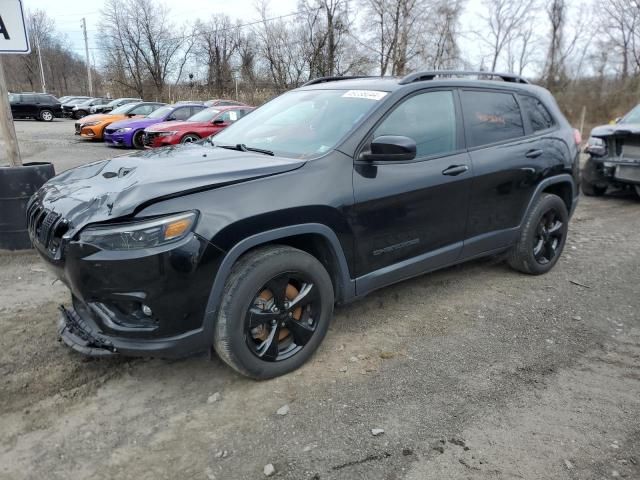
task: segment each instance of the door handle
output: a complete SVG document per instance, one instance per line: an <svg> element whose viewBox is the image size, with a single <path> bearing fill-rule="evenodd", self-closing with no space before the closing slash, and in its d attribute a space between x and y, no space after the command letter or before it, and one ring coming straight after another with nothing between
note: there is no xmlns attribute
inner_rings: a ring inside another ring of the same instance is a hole
<svg viewBox="0 0 640 480"><path fill-rule="evenodd" d="M465 173L470 168L466 165L452 165L442 171L442 174L445 175L452 176L456 176Z"/></svg>
<svg viewBox="0 0 640 480"><path fill-rule="evenodd" d="M535 150L530 150L524 155L528 158L536 158L543 154L543 150L537 149L533 149Z"/></svg>

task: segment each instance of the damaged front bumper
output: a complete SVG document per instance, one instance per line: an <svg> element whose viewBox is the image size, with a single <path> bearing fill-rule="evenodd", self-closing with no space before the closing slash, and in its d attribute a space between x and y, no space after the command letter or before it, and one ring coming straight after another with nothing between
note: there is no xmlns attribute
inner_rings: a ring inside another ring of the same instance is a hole
<svg viewBox="0 0 640 480"><path fill-rule="evenodd" d="M69 347L78 352L85 355L95 357L101 357L114 356L118 354L117 348L112 343L97 332L80 317L74 309L67 309L62 305L59 307L61 312L58 323L58 338Z"/></svg>

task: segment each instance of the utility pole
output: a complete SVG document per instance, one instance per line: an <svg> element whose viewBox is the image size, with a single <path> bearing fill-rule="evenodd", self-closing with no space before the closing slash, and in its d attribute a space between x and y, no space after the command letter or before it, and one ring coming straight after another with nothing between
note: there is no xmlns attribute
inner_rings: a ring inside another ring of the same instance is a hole
<svg viewBox="0 0 640 480"><path fill-rule="evenodd" d="M18 167L22 165L19 148L16 135L10 106L3 65L0 55L0 131L4 140L10 166Z"/></svg>
<svg viewBox="0 0 640 480"><path fill-rule="evenodd" d="M41 52L39 40L39 36L40 32L38 28L35 32L36 47L39 61L39 65L41 77L42 89L42 93L46 93L46 84L44 72L43 67Z"/></svg>
<svg viewBox="0 0 640 480"><path fill-rule="evenodd" d="M82 25L84 37L85 46L86 60L87 68L88 82L89 96L93 96L92 76L91 73L91 65L89 57L88 39L87 34L86 24L86 20L83 16L82 21Z"/></svg>

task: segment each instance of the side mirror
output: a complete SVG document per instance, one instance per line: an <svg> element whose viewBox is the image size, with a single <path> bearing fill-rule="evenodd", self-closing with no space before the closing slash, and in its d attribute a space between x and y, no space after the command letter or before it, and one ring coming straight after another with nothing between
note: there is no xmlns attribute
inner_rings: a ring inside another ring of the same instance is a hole
<svg viewBox="0 0 640 480"><path fill-rule="evenodd" d="M618 124L622 119L622 117L616 117L616 118L612 120L609 122L611 125Z"/></svg>
<svg viewBox="0 0 640 480"><path fill-rule="evenodd" d="M215 125L222 125L226 122L222 119L215 119L212 123Z"/></svg>
<svg viewBox="0 0 640 480"><path fill-rule="evenodd" d="M360 159L370 161L406 161L415 159L417 151L416 142L411 138L403 136L396 136L384 135L376 138L371 142L370 151L360 153Z"/></svg>
<svg viewBox="0 0 640 480"><path fill-rule="evenodd" d="M135 116L137 115L134 113L128 113L125 115L129 118L131 118Z"/></svg>

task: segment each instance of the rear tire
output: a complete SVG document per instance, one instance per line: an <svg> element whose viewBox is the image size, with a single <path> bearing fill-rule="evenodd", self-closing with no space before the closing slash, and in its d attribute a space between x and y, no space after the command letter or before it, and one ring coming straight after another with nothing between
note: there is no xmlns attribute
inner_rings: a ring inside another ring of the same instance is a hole
<svg viewBox="0 0 640 480"><path fill-rule="evenodd" d="M47 109L44 109L40 111L39 115L39 119L46 122L50 122L54 119L54 115L52 111Z"/></svg>
<svg viewBox="0 0 640 480"><path fill-rule="evenodd" d="M309 359L323 340L331 320L334 302L334 291L328 272L316 258L305 252L286 246L267 246L251 251L240 258L234 266L226 282L214 331L213 346L220 358L240 374L256 379L266 379L276 377L297 369ZM289 289L295 286L291 295Z"/></svg>
<svg viewBox="0 0 640 480"><path fill-rule="evenodd" d="M551 270L558 260L563 250L566 240L569 218L566 205L561 198L553 194L543 193L529 212L523 223L518 241L509 254L508 263L514 269L527 274L538 275L546 273Z"/></svg>

